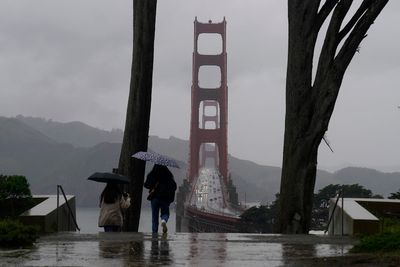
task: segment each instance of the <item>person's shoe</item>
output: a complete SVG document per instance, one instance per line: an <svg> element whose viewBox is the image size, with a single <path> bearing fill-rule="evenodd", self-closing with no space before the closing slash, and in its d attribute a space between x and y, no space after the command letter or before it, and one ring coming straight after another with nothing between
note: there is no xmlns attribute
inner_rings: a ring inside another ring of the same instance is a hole
<svg viewBox="0 0 400 267"><path fill-rule="evenodd" d="M165 220L161 220L161 224L163 233L167 233L168 229L167 226L167 222Z"/></svg>

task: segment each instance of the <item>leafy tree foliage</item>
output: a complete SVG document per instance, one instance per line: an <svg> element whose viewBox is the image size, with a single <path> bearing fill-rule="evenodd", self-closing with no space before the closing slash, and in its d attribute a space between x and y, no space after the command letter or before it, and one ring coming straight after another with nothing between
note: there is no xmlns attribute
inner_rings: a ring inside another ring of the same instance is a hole
<svg viewBox="0 0 400 267"><path fill-rule="evenodd" d="M247 222L251 222L262 225L267 223L265 222L271 222L271 212L270 208L266 205L262 205L258 207L252 207L248 209L240 216L242 220L243 220Z"/></svg>
<svg viewBox="0 0 400 267"><path fill-rule="evenodd" d="M30 189L29 184L24 176L12 175L14 176L8 176L0 175L0 217L15 217L26 210L34 206L36 202L32 198Z"/></svg>
<svg viewBox="0 0 400 267"><path fill-rule="evenodd" d="M345 197L350 197L369 198L373 197L373 194L371 190L365 188L361 185L357 184L348 185L332 184L331 184L321 189L320 189L318 193L314 195L314 206L327 207L328 207L329 202L330 198L334 197L343 190L344 196Z"/></svg>
<svg viewBox="0 0 400 267"><path fill-rule="evenodd" d="M389 197L387 198L392 199L400 199L400 190L394 193L391 193Z"/></svg>
<svg viewBox="0 0 400 267"><path fill-rule="evenodd" d="M242 232L265 233L271 233L273 229L273 225L275 218L271 211L270 207L266 205L262 205L258 207L252 207L248 209L240 216L241 220L241 224L240 227Z"/></svg>
<svg viewBox="0 0 400 267"><path fill-rule="evenodd" d="M31 192L26 177L17 175L9 176L0 175L0 200L4 199L13 198L22 198L31 197Z"/></svg>
<svg viewBox="0 0 400 267"><path fill-rule="evenodd" d="M276 198L274 202L270 205L262 205L258 207L252 207L248 209L240 215L241 221L242 223L241 227L241 231L244 232L271 233L275 231L275 229L277 218L277 213L279 197L279 194L276 194Z"/></svg>

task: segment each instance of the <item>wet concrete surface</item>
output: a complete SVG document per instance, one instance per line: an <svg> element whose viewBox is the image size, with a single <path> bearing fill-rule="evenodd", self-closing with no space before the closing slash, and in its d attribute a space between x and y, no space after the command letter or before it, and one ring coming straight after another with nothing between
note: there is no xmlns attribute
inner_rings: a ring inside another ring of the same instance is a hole
<svg viewBox="0 0 400 267"><path fill-rule="evenodd" d="M182 233L154 236L150 234L136 233L105 233L91 234L69 233L58 233L40 238L33 248L29 249L7 250L0 250L0 266L153 266L288 266L323 266L315 263L316 258L320 264L331 257L338 259L347 257L349 250L357 241L348 237L334 237L311 235L275 235L212 233Z"/></svg>

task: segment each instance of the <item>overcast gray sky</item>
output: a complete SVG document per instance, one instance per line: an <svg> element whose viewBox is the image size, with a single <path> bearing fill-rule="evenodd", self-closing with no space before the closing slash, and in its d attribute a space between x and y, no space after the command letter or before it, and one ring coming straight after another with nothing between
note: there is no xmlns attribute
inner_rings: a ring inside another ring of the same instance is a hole
<svg viewBox="0 0 400 267"><path fill-rule="evenodd" d="M132 44L132 1L86 0L1 0L0 8L0 116L31 115L65 122L78 120L102 129L123 128L129 87ZM153 97L150 134L162 137L174 136L184 139L189 139L191 69L193 45L193 21L196 15L200 21L212 20L219 23L225 15L227 22L227 36L229 103L228 141L230 154L266 165L281 166L284 124L285 86L287 50L287 1L279 0L158 0ZM400 68L400 36L399 23L400 1L391 0L370 30L368 36L361 45L361 51L354 58L345 77L328 132L328 137L335 152L331 153L324 143L320 145L319 166L330 170L349 165L374 167L384 170L400 170L400 108ZM205 49L212 49L205 44Z"/></svg>

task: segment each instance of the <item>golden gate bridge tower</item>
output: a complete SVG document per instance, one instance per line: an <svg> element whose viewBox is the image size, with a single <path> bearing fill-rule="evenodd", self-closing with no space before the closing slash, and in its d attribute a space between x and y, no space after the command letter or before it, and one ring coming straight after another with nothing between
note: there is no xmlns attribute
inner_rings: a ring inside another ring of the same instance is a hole
<svg viewBox="0 0 400 267"><path fill-rule="evenodd" d="M177 196L177 231L214 232L235 232L239 213L236 189L232 183L228 170L227 129L228 110L226 32L226 22L225 17L221 23L214 23L210 20L207 24L199 22L196 17L194 24L194 46L192 70L191 104L190 140L188 176L179 190ZM220 35L222 43L221 53L213 54L203 54L199 52L199 38L200 34L209 34ZM211 66L220 81L219 85L211 87L201 87L201 80L208 77L200 76L201 68ZM214 165L212 169L208 169L207 163L211 160Z"/></svg>
<svg viewBox="0 0 400 267"><path fill-rule="evenodd" d="M228 178L227 138L227 65L226 42L226 24L225 17L222 23L199 23L196 18L194 22L194 39L193 68L192 73L193 81L191 90L192 96L190 138L189 171L189 181L192 182L195 177L197 177L200 166L200 148L202 147L201 160L201 164L205 164L206 158L212 158L224 180L226 182ZM200 34L220 34L222 38L222 53L214 55L208 55L200 54L198 50L198 42ZM220 76L221 85L217 88L201 88L199 85L199 71L202 66L217 66ZM206 109L215 109L215 115L206 115ZM205 128L209 121L213 124L214 128ZM199 112L202 108L203 114ZM206 144L212 144L207 146Z"/></svg>

